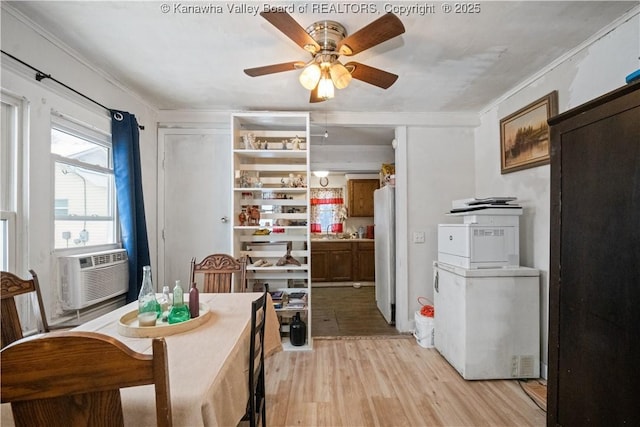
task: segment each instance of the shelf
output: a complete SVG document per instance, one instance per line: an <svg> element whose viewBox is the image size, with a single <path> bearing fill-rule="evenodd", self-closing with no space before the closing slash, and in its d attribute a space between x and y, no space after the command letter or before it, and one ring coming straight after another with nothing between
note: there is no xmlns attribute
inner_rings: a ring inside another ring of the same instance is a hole
<svg viewBox="0 0 640 427"><path fill-rule="evenodd" d="M259 113L232 113L232 185L232 245L234 257L249 256L254 261L263 260L273 264L267 267L247 265L247 280L249 286L259 286L268 283L272 289L303 291L310 295L311 272L310 229L310 191L308 187L310 174L309 151L309 113L291 112ZM258 225L238 225L240 212L251 208L260 210L260 221L245 222ZM300 312L311 313L310 296L306 307L290 309L284 308L276 310L284 317ZM294 264L280 266L274 265L287 253L303 264L299 266ZM286 350L310 350L310 345L297 347L285 344ZM270 230L270 234L253 234L258 230ZM311 340L310 323L307 327L307 341ZM245 142L252 145L261 149L246 149ZM300 143L294 142L293 138L298 138ZM288 344L288 336L282 339ZM246 138L251 134L254 139Z"/></svg>
<svg viewBox="0 0 640 427"><path fill-rule="evenodd" d="M272 233L268 235L242 235L238 237L240 242L253 242L257 243L262 242L266 243L289 242L305 242L309 239L307 236L301 234L297 235L282 233ZM274 240L273 237L278 237L278 239Z"/></svg>
<svg viewBox="0 0 640 427"><path fill-rule="evenodd" d="M238 164L238 171L252 171L270 173L272 174L280 172L292 173L290 172L306 173L306 163L290 164L276 164L254 163L249 164Z"/></svg>
<svg viewBox="0 0 640 427"><path fill-rule="evenodd" d="M307 150L289 150L277 149L255 150L235 149L234 154L241 158L268 158L285 159L289 158L304 159L307 157Z"/></svg>
<svg viewBox="0 0 640 427"><path fill-rule="evenodd" d="M294 199L272 199L255 198L251 199L241 199L240 202L241 205L257 205L280 206L307 206L306 200Z"/></svg>
<svg viewBox="0 0 640 427"><path fill-rule="evenodd" d="M285 351L308 351L312 350L312 345L311 345L308 340L305 345L301 346L293 346L290 342L289 337L282 337L282 343L284 352ZM309 328L308 324L306 328Z"/></svg>
<svg viewBox="0 0 640 427"><path fill-rule="evenodd" d="M247 278L254 280L281 280L279 279L305 280L307 279L309 270L303 270L301 269L297 271L280 271L276 270L268 271L264 270L260 271L247 271Z"/></svg>
<svg viewBox="0 0 640 427"><path fill-rule="evenodd" d="M259 191L265 193L306 193L308 189L307 187L251 187L247 188L235 187L233 192L255 192ZM292 200L290 199L272 199L275 200ZM267 198L263 200L268 200Z"/></svg>
<svg viewBox="0 0 640 427"><path fill-rule="evenodd" d="M308 310L308 306L305 306L301 308L291 308L287 307L279 308L274 308L274 310L278 313L291 313L295 314L295 312L305 312Z"/></svg>
<svg viewBox="0 0 640 427"><path fill-rule="evenodd" d="M308 264L303 264L300 266L294 265L288 264L290 265L278 266L275 265L266 267L255 267L251 265L246 266L247 271L257 271L255 272L264 271L279 271L283 270L296 271L306 271L310 268Z"/></svg>
<svg viewBox="0 0 640 427"><path fill-rule="evenodd" d="M241 226L235 225L233 229L242 230L250 230L269 229L278 228L276 229L292 230L294 229L301 230L309 228L306 225L302 226L246 226ZM283 233L272 233L268 235L261 235L264 236L271 236L275 234L278 235Z"/></svg>
<svg viewBox="0 0 640 427"><path fill-rule="evenodd" d="M271 230L271 233L267 234L252 234L249 236L259 237L257 238L263 237L286 236L288 237L282 237L278 240L288 240L305 241L308 239L290 239L289 236L293 237L293 235L286 232L291 230L291 232L298 231L306 231L308 227L305 225L286 225L288 226L277 225L246 226L234 225L234 230L242 231L243 229L248 231L255 230ZM247 236L247 233L243 233L242 236Z"/></svg>

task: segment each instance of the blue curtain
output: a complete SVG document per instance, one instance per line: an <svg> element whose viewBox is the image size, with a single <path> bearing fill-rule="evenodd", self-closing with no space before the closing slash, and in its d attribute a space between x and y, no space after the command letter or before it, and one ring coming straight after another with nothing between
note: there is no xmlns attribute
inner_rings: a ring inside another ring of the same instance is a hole
<svg viewBox="0 0 640 427"><path fill-rule="evenodd" d="M134 115L122 111L110 110L112 121L112 144L115 182L119 217L123 245L128 254L129 262L129 286L127 296L127 302L131 302L137 299L142 280L142 267L150 264L149 249L142 188L139 137L139 127Z"/></svg>

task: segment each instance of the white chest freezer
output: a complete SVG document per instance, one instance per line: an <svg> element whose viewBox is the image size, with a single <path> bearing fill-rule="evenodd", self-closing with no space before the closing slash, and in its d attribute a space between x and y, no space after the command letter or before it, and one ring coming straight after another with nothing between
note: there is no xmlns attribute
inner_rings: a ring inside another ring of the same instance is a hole
<svg viewBox="0 0 640 427"><path fill-rule="evenodd" d="M489 379L538 378L540 373L540 299L539 270L525 267L488 269L465 269L434 261L434 346L465 379Z"/></svg>

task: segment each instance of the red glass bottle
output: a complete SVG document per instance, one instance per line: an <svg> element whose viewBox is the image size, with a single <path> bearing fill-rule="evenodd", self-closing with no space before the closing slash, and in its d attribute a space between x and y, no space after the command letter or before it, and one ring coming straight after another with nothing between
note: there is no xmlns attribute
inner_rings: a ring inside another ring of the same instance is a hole
<svg viewBox="0 0 640 427"><path fill-rule="evenodd" d="M195 318L199 316L200 307L199 300L199 292L197 288L196 282L193 282L189 294L189 305L190 317Z"/></svg>

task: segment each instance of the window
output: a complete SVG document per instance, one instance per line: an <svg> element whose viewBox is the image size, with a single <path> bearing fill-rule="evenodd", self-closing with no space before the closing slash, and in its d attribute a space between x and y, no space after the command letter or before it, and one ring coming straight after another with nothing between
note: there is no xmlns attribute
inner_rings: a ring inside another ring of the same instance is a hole
<svg viewBox="0 0 640 427"><path fill-rule="evenodd" d="M0 140L0 180L1 184L0 191L0 269L4 271L15 271L17 263L16 252L16 225L18 174L17 148L20 110L19 111L20 101L3 93L1 105Z"/></svg>
<svg viewBox="0 0 640 427"><path fill-rule="evenodd" d="M13 255L15 252L15 212L0 211L0 238L2 246L0 249L0 270L5 271L14 271L15 269L12 265L14 262Z"/></svg>
<svg viewBox="0 0 640 427"><path fill-rule="evenodd" d="M346 208L344 205L343 192L342 188L310 188L311 198L310 202L311 206L310 214L311 220L311 233L325 233L330 232L339 233L343 233L343 224L346 217Z"/></svg>
<svg viewBox="0 0 640 427"><path fill-rule="evenodd" d="M57 117L53 122L51 134L51 150L54 166L54 182L55 190L54 201L55 249L117 243L117 220L116 216L114 176L112 161L110 137L94 130Z"/></svg>

